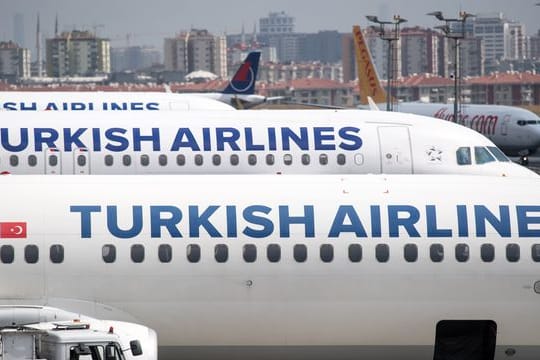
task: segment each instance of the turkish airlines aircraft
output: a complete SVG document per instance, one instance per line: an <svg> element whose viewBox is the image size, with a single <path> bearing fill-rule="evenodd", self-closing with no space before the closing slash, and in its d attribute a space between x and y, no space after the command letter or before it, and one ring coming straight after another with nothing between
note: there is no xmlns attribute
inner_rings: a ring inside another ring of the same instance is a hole
<svg viewBox="0 0 540 360"><path fill-rule="evenodd" d="M463 104L458 121L453 118L453 104L410 102L398 102L396 106L397 111L433 117L456 122L479 132L486 136L508 155L518 155L522 156L535 152L540 145L540 117L528 110L516 107L492 105ZM360 101L364 106L369 103L367 97L371 97L376 104L386 104L386 93L381 85L369 51L359 26L353 26L353 32L355 43L360 95Z"/></svg>
<svg viewBox="0 0 540 360"><path fill-rule="evenodd" d="M16 174L294 174L399 173L405 174L442 173L537 177L535 173L510 161L492 142L476 132L453 123L414 115L358 110L302 110L282 111L247 110L243 111L173 112L142 112L104 113L99 118L90 112L41 112L37 117L34 113L20 112L5 112L0 125L0 172Z"/></svg>
<svg viewBox="0 0 540 360"><path fill-rule="evenodd" d="M540 355L540 281L538 270L540 259L540 183L538 179L442 175L356 175L322 176L234 175L210 176L184 175L180 176L6 176L0 177L2 196L0 204L0 304L4 305L0 323L16 326L76 313L94 318L138 323L156 331L160 359L368 359L538 359ZM151 349L154 336L139 337L143 349Z"/></svg>

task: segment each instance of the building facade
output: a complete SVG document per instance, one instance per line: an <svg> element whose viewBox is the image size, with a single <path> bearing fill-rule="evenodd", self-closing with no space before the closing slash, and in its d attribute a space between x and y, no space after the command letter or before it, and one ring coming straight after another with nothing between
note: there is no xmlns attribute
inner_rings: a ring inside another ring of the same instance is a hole
<svg viewBox="0 0 540 360"><path fill-rule="evenodd" d="M30 50L21 47L16 43L11 41L7 42L0 42L0 78L7 79L11 81L16 81L21 78L26 78L31 76L30 70L31 72Z"/></svg>

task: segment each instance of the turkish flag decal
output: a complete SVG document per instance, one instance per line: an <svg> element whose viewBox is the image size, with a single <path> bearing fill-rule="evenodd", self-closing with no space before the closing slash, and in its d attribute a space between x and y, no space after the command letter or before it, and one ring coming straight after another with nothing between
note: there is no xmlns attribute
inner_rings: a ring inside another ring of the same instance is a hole
<svg viewBox="0 0 540 360"><path fill-rule="evenodd" d="M27 222L0 222L0 238L27 238Z"/></svg>

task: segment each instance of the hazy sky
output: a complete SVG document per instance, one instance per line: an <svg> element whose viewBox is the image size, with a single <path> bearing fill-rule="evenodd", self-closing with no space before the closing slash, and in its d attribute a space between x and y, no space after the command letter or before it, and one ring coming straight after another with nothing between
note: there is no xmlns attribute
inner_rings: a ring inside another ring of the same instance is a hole
<svg viewBox="0 0 540 360"><path fill-rule="evenodd" d="M440 25L434 18L424 14L439 9L448 17L456 17L460 9L472 13L503 12L508 19L520 21L526 25L528 34L535 34L540 27L540 6L534 6L539 0L345 0L196 0L15 0L0 0L0 40L14 40L14 18L16 13L22 14L24 19L25 46L35 50L35 39L36 17L39 11L41 19L41 30L44 36L51 36L54 32L55 15L58 14L60 31L78 29L96 30L99 36L110 38L113 45L122 46L126 45L126 35L131 34L130 45L140 45L147 44L162 47L163 37L169 37L180 31L192 28L204 28L216 34L229 33L240 33L243 23L247 32L252 32L255 23L271 11L283 11L296 18L296 32L315 32L319 30L337 30L341 32L351 31L352 25L358 23L362 26L366 26L367 22L365 15L377 15L383 20L388 20L396 13L409 21L407 25L419 25L429 27Z"/></svg>

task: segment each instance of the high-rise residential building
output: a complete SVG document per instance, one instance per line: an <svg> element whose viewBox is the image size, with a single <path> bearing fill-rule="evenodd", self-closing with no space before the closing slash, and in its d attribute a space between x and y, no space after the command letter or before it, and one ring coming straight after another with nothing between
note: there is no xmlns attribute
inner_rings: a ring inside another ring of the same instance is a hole
<svg viewBox="0 0 540 360"><path fill-rule="evenodd" d="M401 67L403 76L409 76L415 74L422 74L426 73L433 74L438 74L438 66L439 58L438 47L441 40L442 36L430 29L424 29L417 26L412 28L406 28L402 29L400 34L401 42Z"/></svg>
<svg viewBox="0 0 540 360"><path fill-rule="evenodd" d="M536 60L540 59L540 29L537 34L534 35L529 38L529 57L532 59Z"/></svg>
<svg viewBox="0 0 540 360"><path fill-rule="evenodd" d="M129 71L137 71L152 67L152 65L160 63L161 57L159 50L154 47L144 46L131 46L125 47L111 48L111 64L112 72Z"/></svg>
<svg viewBox="0 0 540 360"><path fill-rule="evenodd" d="M259 30L262 35L269 35L291 33L295 33L295 21L294 17L288 15L283 11L279 12L270 12L268 17L260 18L259 23Z"/></svg>
<svg viewBox="0 0 540 360"><path fill-rule="evenodd" d="M92 33L85 31L76 31L64 32L54 38L46 40L47 75L52 77L75 76L95 76L110 73L111 69L110 58L110 42L108 39L98 38Z"/></svg>
<svg viewBox="0 0 540 360"><path fill-rule="evenodd" d="M371 28L364 29L364 38L369 49L375 67L380 79L384 80L388 79L388 68L389 48L389 44L391 44L393 48L393 55L391 60L393 64L393 74L392 78L396 79L402 75L401 46L401 38L398 40L388 41L382 40L377 32Z"/></svg>
<svg viewBox="0 0 540 360"><path fill-rule="evenodd" d="M341 59L342 47L342 38L343 34L341 34L337 31L321 31L311 34L304 34L300 41L299 58L300 61L319 61L325 63L338 63Z"/></svg>
<svg viewBox="0 0 540 360"><path fill-rule="evenodd" d="M208 71L215 74L220 77L227 78L227 49L225 36L216 36L211 34L206 30L190 30L192 31L182 33L173 38L166 38L164 44L164 60L165 70L179 72L186 74L199 70Z"/></svg>
<svg viewBox="0 0 540 360"><path fill-rule="evenodd" d="M300 57L299 55L301 44L300 46L301 39L306 35L295 33L295 18L286 14L285 12L270 12L268 17L260 18L259 23L259 41L268 45L268 46L276 48L278 61L283 62L299 61Z"/></svg>
<svg viewBox="0 0 540 360"><path fill-rule="evenodd" d="M342 40L342 58L343 80L345 82L349 82L358 78L356 66L356 54L354 40L351 32L343 35Z"/></svg>
<svg viewBox="0 0 540 360"><path fill-rule="evenodd" d="M31 76L30 69L31 62L29 49L20 47L19 45L14 42L11 41L7 42L0 42L0 78L7 78L15 81L21 78L26 78Z"/></svg>

